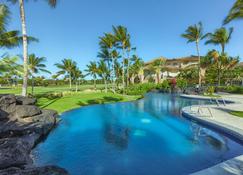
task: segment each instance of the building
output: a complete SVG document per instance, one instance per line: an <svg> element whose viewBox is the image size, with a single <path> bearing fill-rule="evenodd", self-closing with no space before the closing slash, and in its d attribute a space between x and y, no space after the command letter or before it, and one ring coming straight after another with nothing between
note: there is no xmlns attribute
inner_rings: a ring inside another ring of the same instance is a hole
<svg viewBox="0 0 243 175"><path fill-rule="evenodd" d="M160 59L164 61L165 61L165 65L163 66L163 70L165 71L161 71L161 79L175 78L180 72L181 70L197 67L198 63L198 57L196 56L188 56L190 57L173 58L171 59L163 57L156 58L150 61L145 63L145 80L146 82L150 80L148 79L155 79L156 77L155 73L152 71L150 71L151 67L151 66L155 61Z"/></svg>

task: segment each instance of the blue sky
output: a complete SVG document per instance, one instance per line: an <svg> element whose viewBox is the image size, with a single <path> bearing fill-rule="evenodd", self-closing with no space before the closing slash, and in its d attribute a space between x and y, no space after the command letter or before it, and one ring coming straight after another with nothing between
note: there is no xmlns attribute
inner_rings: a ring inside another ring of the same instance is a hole
<svg viewBox="0 0 243 175"><path fill-rule="evenodd" d="M28 34L37 37L40 41L39 43L31 44L29 48L29 53L34 53L39 56L43 56L47 58L47 65L49 70L54 72L57 70L53 64L60 61L64 58L71 58L77 62L81 69L85 69L85 65L92 60L97 60L98 44L98 38L102 33L111 31L111 25L123 25L127 27L132 37L132 44L137 47L137 54L146 61L156 57L163 56L170 58L188 56L196 53L194 44L187 44L185 39L179 37L189 25L202 21L204 25L205 32L211 32L222 25L222 21L228 12L235 0L119 0L61 0L56 9L49 8L44 0L40 0L36 2L30 0L26 5L26 13ZM243 57L243 33L241 32L243 28L243 21L235 21L226 26L235 28L230 44L226 47L226 51L233 56L239 56ZM18 5L11 5L12 19L9 25L9 29L21 29ZM9 50L1 50L1 52L8 52L13 55L22 53L22 47ZM211 48L220 49L212 45L205 46L202 42L201 46L202 54L204 54Z"/></svg>

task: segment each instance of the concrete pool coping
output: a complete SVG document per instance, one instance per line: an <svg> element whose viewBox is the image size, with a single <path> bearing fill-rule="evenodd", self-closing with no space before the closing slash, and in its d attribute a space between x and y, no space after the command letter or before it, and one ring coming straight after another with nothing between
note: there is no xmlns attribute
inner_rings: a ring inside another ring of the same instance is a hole
<svg viewBox="0 0 243 175"><path fill-rule="evenodd" d="M197 105L185 107L182 110L182 115L186 118L195 122L197 122L208 127L217 131L224 134L224 135L228 136L243 145L243 118L237 117L230 114L228 112L233 110L238 111L243 111L243 96L239 95L234 95L232 96L228 95L224 95L220 98L223 98L227 104L222 106L216 105L210 104L212 105ZM205 175L203 174L212 175L243 175L243 155L231 159L219 164L201 171L195 173L192 175ZM183 94L179 97L186 98L202 100L211 100L211 97L207 97L195 95L187 95ZM200 109L208 112L203 114L202 116L199 112Z"/></svg>

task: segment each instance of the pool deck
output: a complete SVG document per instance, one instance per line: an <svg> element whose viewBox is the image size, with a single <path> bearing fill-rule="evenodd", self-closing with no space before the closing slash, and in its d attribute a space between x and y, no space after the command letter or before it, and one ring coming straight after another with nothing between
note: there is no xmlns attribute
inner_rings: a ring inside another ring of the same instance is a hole
<svg viewBox="0 0 243 175"><path fill-rule="evenodd" d="M192 120L193 120L217 130L230 136L242 143L243 143L243 118L238 117L230 114L229 111L243 111L243 95L220 94L223 99L227 102L232 102L225 105L223 104L222 99L217 99L222 102L218 105L214 104L204 105L198 105L186 107L182 109L182 115ZM201 171L193 174L194 175L234 175L243 175L243 155L231 159L207 169ZM204 100L209 100L213 98L209 97L194 95L184 95L184 94L180 96L183 98L199 99Z"/></svg>

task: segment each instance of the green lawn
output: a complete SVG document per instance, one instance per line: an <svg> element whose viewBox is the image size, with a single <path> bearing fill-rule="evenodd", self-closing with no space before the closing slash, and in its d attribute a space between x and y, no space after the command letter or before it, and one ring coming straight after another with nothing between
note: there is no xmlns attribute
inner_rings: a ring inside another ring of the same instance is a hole
<svg viewBox="0 0 243 175"><path fill-rule="evenodd" d="M101 90L94 91L90 91L88 90L93 88L93 86L89 85L82 85L79 92L70 92L68 86L46 87L36 87L34 96L35 95L38 101L37 104L40 107L46 109L52 109L58 111L58 113L62 113L69 110L77 108L83 106L94 104L99 104L110 103L119 102L132 101L141 98L141 96L125 96L118 94L114 94L110 92L106 93L105 92L101 92ZM15 94L21 94L21 88L0 88L0 94L10 93ZM104 86L99 84L98 88L102 88Z"/></svg>
<svg viewBox="0 0 243 175"><path fill-rule="evenodd" d="M229 113L238 117L242 117L243 119L243 112L241 111L233 111Z"/></svg>

